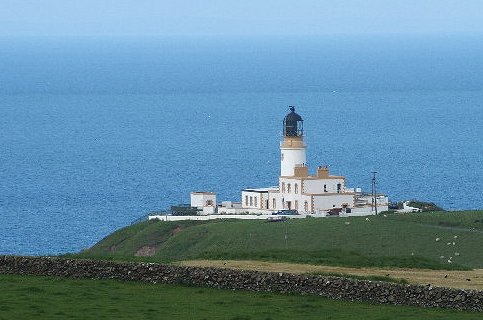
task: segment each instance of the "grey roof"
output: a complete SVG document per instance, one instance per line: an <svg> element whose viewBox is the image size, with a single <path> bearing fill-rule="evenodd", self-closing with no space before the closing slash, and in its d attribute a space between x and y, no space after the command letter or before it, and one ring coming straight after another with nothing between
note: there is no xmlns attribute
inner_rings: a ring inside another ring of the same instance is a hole
<svg viewBox="0 0 483 320"><path fill-rule="evenodd" d="M293 106L291 106L289 107L291 111L285 118L285 122L290 122L303 121L302 117L298 114L295 111L295 107Z"/></svg>

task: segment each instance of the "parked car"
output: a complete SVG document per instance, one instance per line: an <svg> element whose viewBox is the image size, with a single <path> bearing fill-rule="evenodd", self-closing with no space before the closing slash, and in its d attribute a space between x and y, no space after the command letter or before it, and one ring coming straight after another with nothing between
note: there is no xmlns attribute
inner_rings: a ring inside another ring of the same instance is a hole
<svg viewBox="0 0 483 320"><path fill-rule="evenodd" d="M328 212L328 215L331 216L336 216L340 215L340 214L342 210L342 208L332 208L334 209L330 209Z"/></svg>

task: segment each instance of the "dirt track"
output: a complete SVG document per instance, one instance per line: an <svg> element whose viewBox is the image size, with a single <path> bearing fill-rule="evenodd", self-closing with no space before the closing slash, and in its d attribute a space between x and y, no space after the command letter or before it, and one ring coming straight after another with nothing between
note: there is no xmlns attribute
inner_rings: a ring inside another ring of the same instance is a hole
<svg viewBox="0 0 483 320"><path fill-rule="evenodd" d="M255 261L238 261L228 260L224 261L204 260L179 261L178 265L191 266L213 267L238 269L276 272L299 273L312 273L316 272L327 273L335 273L365 276L386 276L398 279L404 279L413 284L420 284L425 285L430 284L434 286L483 290L483 269L479 269L468 271L453 271L439 270L386 268L388 269L372 268L353 268L329 266L322 266L286 263L279 263Z"/></svg>

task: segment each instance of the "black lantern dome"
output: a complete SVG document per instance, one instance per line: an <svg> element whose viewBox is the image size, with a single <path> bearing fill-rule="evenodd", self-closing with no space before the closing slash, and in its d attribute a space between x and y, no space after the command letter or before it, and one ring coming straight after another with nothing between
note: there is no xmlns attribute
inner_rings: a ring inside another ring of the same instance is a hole
<svg viewBox="0 0 483 320"><path fill-rule="evenodd" d="M284 136L289 137L295 137L302 136L303 134L303 120L301 116L295 112L295 107L290 105L289 109L292 111L284 118L283 125L283 132Z"/></svg>

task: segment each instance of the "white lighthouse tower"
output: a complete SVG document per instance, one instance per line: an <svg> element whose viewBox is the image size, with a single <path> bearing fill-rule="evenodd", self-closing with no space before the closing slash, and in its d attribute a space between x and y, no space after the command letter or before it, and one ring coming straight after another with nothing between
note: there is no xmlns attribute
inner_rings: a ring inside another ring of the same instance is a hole
<svg viewBox="0 0 483 320"><path fill-rule="evenodd" d="M283 125L283 137L280 145L281 155L281 176L294 176L294 168L300 166L305 166L306 162L306 147L303 140L303 119L295 111L295 107L291 106L288 108L292 111L284 118Z"/></svg>

